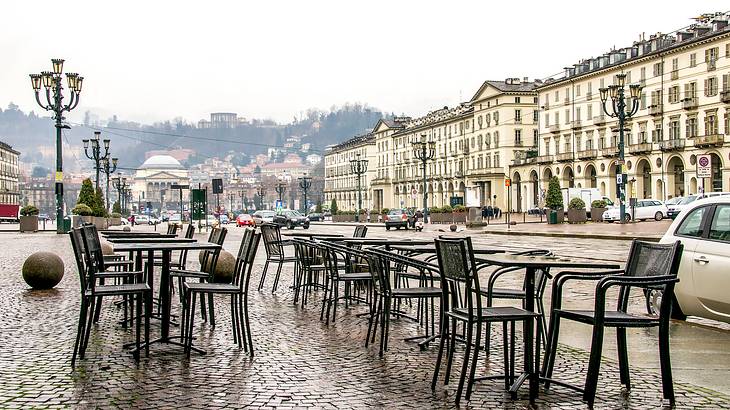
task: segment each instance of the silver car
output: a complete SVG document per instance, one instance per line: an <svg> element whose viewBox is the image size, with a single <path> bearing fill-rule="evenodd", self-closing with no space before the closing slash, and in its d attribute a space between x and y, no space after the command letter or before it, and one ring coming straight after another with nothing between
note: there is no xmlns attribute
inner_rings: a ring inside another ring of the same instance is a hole
<svg viewBox="0 0 730 410"><path fill-rule="evenodd" d="M265 210L260 210L255 212L252 216L254 222L257 226L263 223L273 223L273 219L276 214L275 211Z"/></svg>

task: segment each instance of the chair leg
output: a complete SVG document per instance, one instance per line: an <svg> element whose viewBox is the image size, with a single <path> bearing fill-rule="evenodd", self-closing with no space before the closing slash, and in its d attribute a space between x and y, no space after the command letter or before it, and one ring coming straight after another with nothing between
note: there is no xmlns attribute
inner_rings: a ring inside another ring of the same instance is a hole
<svg viewBox="0 0 730 410"><path fill-rule="evenodd" d="M448 324L442 324L440 334L439 350L432 380L431 388L434 392L437 383L438 377L443 356L443 352L446 344L446 340L448 337ZM444 321L443 314L441 320Z"/></svg>
<svg viewBox="0 0 730 410"><path fill-rule="evenodd" d="M284 263L280 260L277 264L277 271L272 288L272 293L275 293L278 287L278 284L283 264Z"/></svg>
<svg viewBox="0 0 730 410"><path fill-rule="evenodd" d="M379 357L383 358L385 328L387 319L386 316L388 311L387 306L390 302L388 298L383 298L380 307L379 311L380 323L380 340Z"/></svg>
<svg viewBox="0 0 730 410"><path fill-rule="evenodd" d="M194 319L195 315L194 313L194 309L196 302L196 292L189 291L190 295L188 300L190 300L190 308L189 321L187 329L188 333L186 353L188 358L190 358L192 345L193 333ZM201 295L201 304L204 304L202 294Z"/></svg>
<svg viewBox="0 0 730 410"><path fill-rule="evenodd" d="M78 356L82 359L85 357L85 353L88 343L90 336L91 327L93 326L93 319L95 310L95 306L97 302L97 297L89 297L90 303L88 307L85 329L85 334L81 342L81 349Z"/></svg>
<svg viewBox="0 0 730 410"><path fill-rule="evenodd" d="M153 293L150 289L150 291L145 293L145 321L144 325L145 329L145 356L149 357L150 328L150 317L152 313L153 307Z"/></svg>
<svg viewBox="0 0 730 410"><path fill-rule="evenodd" d="M136 350L134 354L135 360L139 362L140 356L141 337L142 329L142 294L138 294L134 296L135 300L136 310Z"/></svg>
<svg viewBox="0 0 730 410"><path fill-rule="evenodd" d="M205 322L207 322L207 310L205 300L206 298L205 293L201 293L200 296L200 301L201 319Z"/></svg>
<svg viewBox="0 0 730 410"><path fill-rule="evenodd" d="M238 320L238 315L237 311L235 298L235 294L230 294L230 312L232 329L233 343L239 345L239 348L242 347L242 343L240 342Z"/></svg>
<svg viewBox="0 0 730 410"><path fill-rule="evenodd" d="M552 377L553 370L556 354L560 324L560 315L554 311L550 318L549 327L547 337L548 341L546 349L546 355L542 371L543 376L549 379ZM545 387L546 391L549 388L550 384L549 380L545 380Z"/></svg>
<svg viewBox="0 0 730 410"><path fill-rule="evenodd" d="M465 342L465 349L461 372L459 381L457 389L456 403L459 403L461 398L464 385L466 378L468 368L470 353L470 346L472 342L473 330L473 323L469 323L471 322L465 324L467 327Z"/></svg>
<svg viewBox="0 0 730 410"><path fill-rule="evenodd" d="M209 316L209 323L211 327L215 327L215 323L214 302L214 297L213 293L209 293L207 296Z"/></svg>
<svg viewBox="0 0 730 410"><path fill-rule="evenodd" d="M620 380L621 384L625 385L626 390L630 391L631 387L630 382L629 365L627 347L626 328L620 328L620 327L616 329L617 341L617 346L619 366Z"/></svg>
<svg viewBox="0 0 730 410"><path fill-rule="evenodd" d="M594 324L589 363L586 379L583 397L583 400L587 402L589 406L592 406L594 401L597 388L597 384L600 368L604 328L599 324Z"/></svg>
<svg viewBox="0 0 730 410"><path fill-rule="evenodd" d="M669 400L673 405L675 401L672 372L671 365L670 351L669 334L669 323L665 324L660 324L659 329L659 342L660 364L662 379L663 395L664 399Z"/></svg>
<svg viewBox="0 0 730 410"><path fill-rule="evenodd" d="M449 348L447 364L445 375L444 385L448 385L450 378L452 365L453 363L453 358L455 350L457 329L457 324L455 319L451 319L451 335L449 344Z"/></svg>
<svg viewBox="0 0 730 410"><path fill-rule="evenodd" d="M85 326L87 318L87 310L88 310L86 298L82 298L81 305L79 313L79 317L77 331L76 339L74 345L74 349L72 355L71 363L72 369L75 365L75 361L81 345L82 345L82 339L85 332Z"/></svg>
<svg viewBox="0 0 730 410"><path fill-rule="evenodd" d="M509 391L510 387L512 384L513 369L511 365L510 358L510 346L508 338L508 325L506 321L502 322L503 344L504 375L505 391Z"/></svg>
<svg viewBox="0 0 730 410"><path fill-rule="evenodd" d="M474 350L470 372L467 384L466 397L465 395L466 400L469 400L475 383L474 381L478 358L478 353L480 349L481 339L481 331L483 324L477 322L476 326L477 326L474 344Z"/></svg>
<svg viewBox="0 0 730 410"><path fill-rule="evenodd" d="M324 320L324 316L327 300L327 288L329 284L329 278L325 277L323 285L323 294L321 310L320 317L320 321Z"/></svg>
<svg viewBox="0 0 730 410"><path fill-rule="evenodd" d="M267 257L267 259L264 266L263 272L262 272L258 288L259 289L256 290L261 291L264 285L265 281L265 279L268 268L270 262Z"/></svg>

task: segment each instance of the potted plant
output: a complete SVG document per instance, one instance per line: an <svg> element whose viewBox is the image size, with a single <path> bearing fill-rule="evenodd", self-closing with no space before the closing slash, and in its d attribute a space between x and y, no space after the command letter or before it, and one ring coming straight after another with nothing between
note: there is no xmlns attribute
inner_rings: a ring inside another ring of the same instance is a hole
<svg viewBox="0 0 730 410"><path fill-rule="evenodd" d="M466 223L467 210L465 206L461 205L457 205L453 208L452 217L452 222L455 223Z"/></svg>
<svg viewBox="0 0 730 410"><path fill-rule="evenodd" d="M596 200L592 201L591 206L591 220L595 222L603 222L603 214L607 209L607 205L605 200L601 199L602 200Z"/></svg>
<svg viewBox="0 0 730 410"><path fill-rule="evenodd" d="M545 203L547 208L551 209L550 213L555 215L554 219L548 218L548 223L562 223L564 219L563 203L563 199L558 178L554 176L550 179Z"/></svg>
<svg viewBox="0 0 730 410"><path fill-rule="evenodd" d="M80 220L85 223L90 223L93 214L93 210L87 205L83 203L78 203L71 211L74 216L72 219L72 226L76 227L81 224L77 221Z"/></svg>
<svg viewBox="0 0 730 410"><path fill-rule="evenodd" d="M100 230L107 229L108 225L107 216L108 214L104 204L105 204L103 194L100 188L96 190L94 198L93 205L90 205L91 209L92 209L93 221L99 231Z"/></svg>
<svg viewBox="0 0 730 410"><path fill-rule="evenodd" d="M121 225L121 214L117 212L113 212L110 214L110 218L109 222L110 226L117 226Z"/></svg>
<svg viewBox="0 0 730 410"><path fill-rule="evenodd" d="M585 223L587 220L587 216L585 208L585 202L581 198L575 197L570 200L568 208L568 219L569 223Z"/></svg>
<svg viewBox="0 0 730 410"><path fill-rule="evenodd" d="M26 205L20 209L20 232L34 232L38 231L38 219L39 209L32 205Z"/></svg>

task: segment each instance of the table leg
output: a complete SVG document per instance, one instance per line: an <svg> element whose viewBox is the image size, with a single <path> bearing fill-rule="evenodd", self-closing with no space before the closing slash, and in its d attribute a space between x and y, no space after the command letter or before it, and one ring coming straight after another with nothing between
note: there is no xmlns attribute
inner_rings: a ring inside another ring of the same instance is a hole
<svg viewBox="0 0 730 410"><path fill-rule="evenodd" d="M170 321L170 295L169 291L170 269L171 250L162 250L162 264L160 282L160 292L159 290L162 317L161 332L161 338L166 341L169 337Z"/></svg>
<svg viewBox="0 0 730 410"><path fill-rule="evenodd" d="M529 378L529 396L531 403L537 398L539 385L539 374L536 370L534 364L534 354L533 350L534 342L534 327L535 325L534 318L528 318L524 323L523 327L524 349L524 372L510 388L510 392L514 395L525 380ZM534 313L534 294L536 269L533 267L526 267L525 291L526 295L525 302L525 309Z"/></svg>

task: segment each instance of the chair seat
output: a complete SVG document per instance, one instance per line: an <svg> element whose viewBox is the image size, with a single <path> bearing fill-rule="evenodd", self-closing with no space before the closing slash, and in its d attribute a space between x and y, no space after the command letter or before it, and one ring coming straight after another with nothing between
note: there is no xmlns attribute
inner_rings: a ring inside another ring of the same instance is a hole
<svg viewBox="0 0 730 410"><path fill-rule="evenodd" d="M277 262L284 262L282 263L289 262L297 262L298 258L295 256L289 256L281 257L281 258L277 256L270 256L272 257L268 257L268 261Z"/></svg>
<svg viewBox="0 0 730 410"><path fill-rule="evenodd" d="M345 281L368 280L372 278L371 274L368 272L357 272L355 273L349 273L339 274L339 279Z"/></svg>
<svg viewBox="0 0 730 410"><path fill-rule="evenodd" d="M391 290L392 297L402 297L406 298L411 297L440 297L442 293L442 289L439 287L411 287L407 288L395 288Z"/></svg>
<svg viewBox="0 0 730 410"><path fill-rule="evenodd" d="M97 285L92 295L91 291L86 292L87 296L121 295L139 293L150 291L149 286L145 283L137 283L135 284L109 285Z"/></svg>
<svg viewBox="0 0 730 410"><path fill-rule="evenodd" d="M512 307L487 307L480 310L473 309L474 316L479 321L489 322L490 321L508 321L523 320L539 316L537 313L528 311L524 309ZM447 315L462 320L469 321L469 312L468 308L458 308L448 312Z"/></svg>
<svg viewBox="0 0 730 410"><path fill-rule="evenodd" d="M240 288L232 284L220 283L200 283L186 282L184 285L185 289L189 289L196 292L228 293L240 293Z"/></svg>
<svg viewBox="0 0 730 410"><path fill-rule="evenodd" d="M96 278L123 278L133 276L142 275L145 273L141 271L106 271L104 272L100 272L95 274Z"/></svg>
<svg viewBox="0 0 730 410"><path fill-rule="evenodd" d="M103 264L107 267L129 266L133 265L134 261L128 260L107 260L105 259Z"/></svg>
<svg viewBox="0 0 730 410"><path fill-rule="evenodd" d="M526 294L524 290L520 289L496 288L492 288L491 296L494 298L511 299L524 299ZM483 287L479 290L484 296L488 296L488 288Z"/></svg>
<svg viewBox="0 0 730 410"><path fill-rule="evenodd" d="M659 325L659 317L651 315L639 315L617 311L605 311L605 326L614 327L651 327ZM572 320L592 325L595 321L595 312L590 310L557 310L561 317Z"/></svg>
<svg viewBox="0 0 730 410"><path fill-rule="evenodd" d="M182 265L178 262L170 262L170 267L171 269L182 270ZM162 265L162 261L160 260L155 260L153 264L153 266L157 267L161 267Z"/></svg>
<svg viewBox="0 0 730 410"><path fill-rule="evenodd" d="M170 272L171 276L179 277L194 278L202 278L204 279L209 277L210 275L209 273L205 272L190 270L185 270L175 269Z"/></svg>

